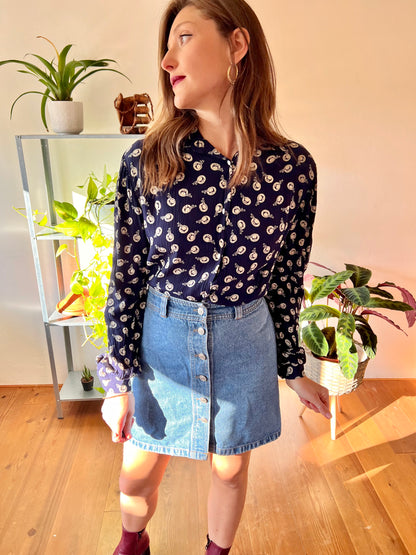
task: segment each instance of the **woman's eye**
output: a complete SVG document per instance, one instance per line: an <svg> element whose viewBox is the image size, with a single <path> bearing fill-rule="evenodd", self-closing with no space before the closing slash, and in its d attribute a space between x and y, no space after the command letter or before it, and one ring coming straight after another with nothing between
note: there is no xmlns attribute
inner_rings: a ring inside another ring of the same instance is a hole
<svg viewBox="0 0 416 555"><path fill-rule="evenodd" d="M193 35L189 34L182 34L179 36L179 40L182 45L185 41L186 43L187 38L191 37Z"/></svg>

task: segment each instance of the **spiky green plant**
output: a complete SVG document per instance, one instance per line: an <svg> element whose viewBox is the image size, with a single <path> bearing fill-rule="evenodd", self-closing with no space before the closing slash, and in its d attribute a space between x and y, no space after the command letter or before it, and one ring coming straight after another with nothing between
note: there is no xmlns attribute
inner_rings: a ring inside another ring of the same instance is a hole
<svg viewBox="0 0 416 555"><path fill-rule="evenodd" d="M12 104L10 112L10 118L12 117L14 107L17 101L24 96L30 94L38 94L42 96L41 107L41 119L47 131L48 129L46 118L46 104L47 100L71 101L73 91L78 85L97 72L106 71L117 73L128 79L128 77L118 70L108 67L110 63L116 63L115 60L107 58L96 60L75 60L67 61L67 56L73 45L68 43L59 53L54 43L41 35L36 38L41 38L47 41L54 48L56 55L56 59L50 62L40 55L30 54L41 63L39 66L24 60L11 59L0 61L0 66L12 63L20 65L24 68L17 70L21 73L32 75L37 79L40 84L47 88L43 91L27 91L19 95Z"/></svg>
<svg viewBox="0 0 416 555"><path fill-rule="evenodd" d="M346 271L336 272L318 264L317 265L330 271L334 274L314 277L310 291L305 290L305 302L307 306L300 312L300 322L307 323L300 328L301 339L313 354L339 361L340 367L346 378L352 378L358 369L358 356L354 334L358 334L365 352L369 358L374 358L377 350L377 337L369 323L369 316L380 317L404 333L402 329L386 316L374 309L384 309L405 312L409 328L416 322L416 301L410 292L388 281L370 287L371 270L352 264L345 264ZM385 288L394 288L400 291L405 302L394 300L393 295ZM316 322L334 319L338 320L336 327L327 325L321 329ZM314 304L317 300L326 299L327 304ZM345 283L351 281L352 287Z"/></svg>
<svg viewBox="0 0 416 555"><path fill-rule="evenodd" d="M81 380L85 382L88 382L92 380L93 378L93 377L89 368L85 365L84 366L82 372Z"/></svg>

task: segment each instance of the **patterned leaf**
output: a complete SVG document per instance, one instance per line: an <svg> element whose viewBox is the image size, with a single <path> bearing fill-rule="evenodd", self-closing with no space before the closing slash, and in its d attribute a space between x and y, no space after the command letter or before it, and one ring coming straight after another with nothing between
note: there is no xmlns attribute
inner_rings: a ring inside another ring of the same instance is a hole
<svg viewBox="0 0 416 555"><path fill-rule="evenodd" d="M328 344L326 339L324 335L315 322L312 322L311 324L303 328L302 329L302 339L305 344L310 350L310 351L319 356L325 356L328 352Z"/></svg>
<svg viewBox="0 0 416 555"><path fill-rule="evenodd" d="M352 271L344 271L335 274L331 276L325 276L321 278L316 278L312 284L311 295L311 302L327 296L335 290L340 284L344 282L352 275Z"/></svg>
<svg viewBox="0 0 416 555"><path fill-rule="evenodd" d="M366 309L362 311L361 315L373 315L381 318L388 322L388 323L392 325L397 329L401 331L407 335L407 334L403 329L390 319L386 316L376 311ZM357 315L355 315L355 316L357 320Z"/></svg>
<svg viewBox="0 0 416 555"><path fill-rule="evenodd" d="M377 337L369 326L357 324L356 329L359 334L360 335L364 350L368 357L369 358L374 358L376 354L377 350Z"/></svg>
<svg viewBox="0 0 416 555"><path fill-rule="evenodd" d="M363 267L351 264L345 264L347 269L353 272L351 279L355 287L360 287L366 285L369 281L371 277L372 273L369 269L363 268Z"/></svg>
<svg viewBox="0 0 416 555"><path fill-rule="evenodd" d="M332 317L339 317L341 313L336 309L332 307L325 305L315 305L304 309L300 312L300 321L317 321Z"/></svg>
<svg viewBox="0 0 416 555"><path fill-rule="evenodd" d="M408 326L411 327L415 324L416 320L416 301L412 294L406 289L402 287L398 286L391 282L385 282L378 285L378 287L393 287L399 290L402 295L403 301L411 306L413 310L406 312L406 317L408 322Z"/></svg>
<svg viewBox="0 0 416 555"><path fill-rule="evenodd" d="M400 311L405 311L412 310L412 308L409 304L398 301L394 301L386 299L375 298L371 298L366 304L362 305L369 308L383 308Z"/></svg>
<svg viewBox="0 0 416 555"><path fill-rule="evenodd" d="M354 316L343 312L340 316L336 333L337 353L341 369L345 377L349 379L354 376L358 367L358 355L353 340L353 336L355 329L355 323Z"/></svg>
<svg viewBox="0 0 416 555"><path fill-rule="evenodd" d="M394 298L392 294L386 291L385 291L378 287L371 287L367 286L368 290L369 290L370 294L378 295L378 296L386 298L391 299L393 300Z"/></svg>
<svg viewBox="0 0 416 555"><path fill-rule="evenodd" d="M358 366L358 353L350 351L355 349L354 345L350 342L348 338L342 334L337 334L337 352L341 370L344 375L347 379L353 378L357 370Z"/></svg>
<svg viewBox="0 0 416 555"><path fill-rule="evenodd" d="M356 305L362 306L366 306L370 299L370 294L367 287L363 286L362 287L348 288L343 288L342 290L344 294L348 299L350 301Z"/></svg>

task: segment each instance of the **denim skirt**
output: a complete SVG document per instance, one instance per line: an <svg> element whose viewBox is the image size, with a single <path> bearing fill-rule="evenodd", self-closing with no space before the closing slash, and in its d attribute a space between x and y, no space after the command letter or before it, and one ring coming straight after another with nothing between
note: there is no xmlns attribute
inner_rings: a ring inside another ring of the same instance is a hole
<svg viewBox="0 0 416 555"><path fill-rule="evenodd" d="M264 297L240 306L221 306L178 299L149 288L141 341L141 373L133 378L132 387L135 399L135 411L131 442L143 450L203 460L211 453L230 455L242 453L279 438L281 428L274 326Z"/></svg>

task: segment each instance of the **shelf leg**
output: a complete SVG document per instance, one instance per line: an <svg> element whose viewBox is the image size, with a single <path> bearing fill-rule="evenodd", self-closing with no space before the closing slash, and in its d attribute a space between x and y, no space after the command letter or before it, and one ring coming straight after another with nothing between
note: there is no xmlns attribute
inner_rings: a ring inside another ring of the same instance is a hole
<svg viewBox="0 0 416 555"><path fill-rule="evenodd" d="M48 323L44 323L45 332L47 343L50 365L53 383L54 392L55 396L57 411L57 415L58 419L63 419L63 413L57 376L55 361L52 342L50 327Z"/></svg>
<svg viewBox="0 0 416 555"><path fill-rule="evenodd" d="M330 411L332 416L331 417L330 423L331 433L331 440L335 440L336 438L336 429L337 407L337 396L331 394L330 399Z"/></svg>

